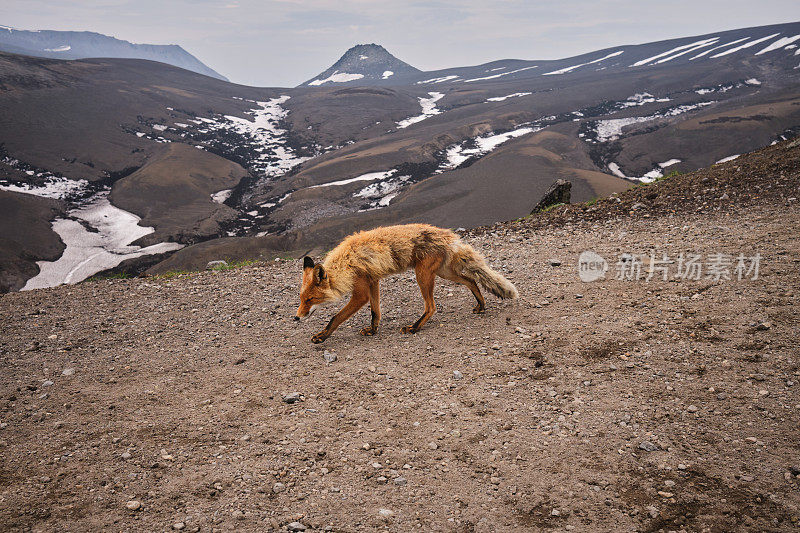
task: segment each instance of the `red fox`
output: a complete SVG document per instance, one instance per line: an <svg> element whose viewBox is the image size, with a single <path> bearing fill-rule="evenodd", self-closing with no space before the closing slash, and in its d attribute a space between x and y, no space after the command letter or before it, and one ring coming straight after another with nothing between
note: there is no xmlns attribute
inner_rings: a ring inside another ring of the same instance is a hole
<svg viewBox="0 0 800 533"><path fill-rule="evenodd" d="M347 293L351 293L351 300L330 321L324 329L312 337L312 343L322 343L344 322L369 301L371 312L371 325L361 330L361 335L370 336L377 332L380 320L379 283L382 278L413 268L425 303L424 313L414 324L401 328L403 333L416 333L436 311L433 293L436 276L467 286L478 301L472 313L484 313L485 301L478 287L478 283L500 298L518 298L518 292L512 283L489 267L482 256L450 230L423 224L409 224L377 228L352 234L329 253L322 264L315 264L311 257L304 257L300 303L294 320L309 316L319 305L338 300Z"/></svg>

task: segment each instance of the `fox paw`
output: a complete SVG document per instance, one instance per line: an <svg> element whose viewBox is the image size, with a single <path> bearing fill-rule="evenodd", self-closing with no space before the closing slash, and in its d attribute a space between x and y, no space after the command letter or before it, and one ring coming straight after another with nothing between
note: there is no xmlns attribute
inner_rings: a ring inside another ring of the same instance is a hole
<svg viewBox="0 0 800 533"><path fill-rule="evenodd" d="M362 329L361 328L360 334L363 336L374 336L377 331L377 330L370 327L366 327Z"/></svg>
<svg viewBox="0 0 800 533"><path fill-rule="evenodd" d="M401 332L404 333L409 333L413 334L419 331L419 328L415 328L414 325L409 325L401 328Z"/></svg>
<svg viewBox="0 0 800 533"><path fill-rule="evenodd" d="M484 314L485 312L485 307L480 305L476 305L472 310L472 313L475 314Z"/></svg>
<svg viewBox="0 0 800 533"><path fill-rule="evenodd" d="M329 337L324 332L320 332L312 337L311 341L316 344L321 343L326 339Z"/></svg>

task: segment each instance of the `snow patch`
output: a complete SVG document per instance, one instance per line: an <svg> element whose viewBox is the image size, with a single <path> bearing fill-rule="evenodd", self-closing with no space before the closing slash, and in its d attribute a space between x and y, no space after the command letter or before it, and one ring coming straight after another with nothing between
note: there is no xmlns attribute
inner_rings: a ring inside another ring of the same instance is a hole
<svg viewBox="0 0 800 533"><path fill-rule="evenodd" d="M644 65L667 56L670 56L680 51L697 47L701 45L707 45L718 41L718 37L698 41L685 45L679 46L667 51L634 63L631 67L636 67Z"/></svg>
<svg viewBox="0 0 800 533"><path fill-rule="evenodd" d="M0 190L29 194L42 197L56 199L63 199L83 193L88 185L88 181L83 179L77 180L73 180L65 178L51 177L46 180L43 185L37 185L25 183L14 183L4 180L0 180ZM28 174L31 175L29 170Z"/></svg>
<svg viewBox="0 0 800 533"><path fill-rule="evenodd" d="M498 78L504 76L506 76L520 72L531 69L538 68L538 65L535 65L514 70L484 77L475 78L464 80L465 84L466 83L478 81Z"/></svg>
<svg viewBox="0 0 800 533"><path fill-rule="evenodd" d="M749 39L749 37L745 37L731 42L722 44L723 45L718 45L710 49L704 51L697 55L690 58L690 61L697 59L706 55L716 50L730 46Z"/></svg>
<svg viewBox="0 0 800 533"><path fill-rule="evenodd" d="M390 70L385 70L382 75L382 79L387 79L393 75L394 73L394 72Z"/></svg>
<svg viewBox="0 0 800 533"><path fill-rule="evenodd" d="M416 82L416 84L440 83L460 78L458 75L449 75L447 76L433 78Z"/></svg>
<svg viewBox="0 0 800 533"><path fill-rule="evenodd" d="M44 49L44 51L51 52L63 52L71 50L71 46L69 45L63 45L58 47L50 49Z"/></svg>
<svg viewBox="0 0 800 533"><path fill-rule="evenodd" d="M422 121L431 116L441 113L441 111L435 105L437 101L444 97L444 93L434 92L428 92L430 98L418 97L422 111L422 115L413 116L397 122L397 126L399 129L403 129L411 125Z"/></svg>
<svg viewBox="0 0 800 533"><path fill-rule="evenodd" d="M725 56L736 52L756 45L766 41L780 35L780 33L776 33L753 41L747 42L736 47L716 54L711 56L711 58L716 58Z"/></svg>
<svg viewBox="0 0 800 533"><path fill-rule="evenodd" d="M155 228L139 226L140 218L133 214L113 206L108 199L108 191L102 191L84 205L69 212L70 219L58 218L52 224L53 230L60 236L66 247L60 258L55 261L38 261L39 274L28 280L22 290L29 290L79 282L101 271L116 267L125 260L145 255L167 252L183 248L182 244L165 242L143 248L130 244L136 240L153 232ZM89 231L79 220L85 223L97 231Z"/></svg>
<svg viewBox="0 0 800 533"><path fill-rule="evenodd" d="M504 143L514 138L538 131L543 129L525 126L508 132L497 134L493 134L468 140L448 147L445 153L446 160L440 167L440 171L454 169L472 157L481 156L485 155Z"/></svg>
<svg viewBox="0 0 800 533"><path fill-rule="evenodd" d="M504 96L487 98L486 102L496 102L503 101L509 98L519 97L526 96L532 94L531 92L519 92Z"/></svg>
<svg viewBox="0 0 800 533"><path fill-rule="evenodd" d="M612 53L600 58L595 60L554 71L543 74L544 75L557 75L567 73L580 67L592 64L598 63L604 60L621 55L625 50L621 50Z"/></svg>
<svg viewBox="0 0 800 533"><path fill-rule="evenodd" d="M666 168L673 165L682 162L680 161L682 160L673 158L674 159L668 159L670 160L657 164L662 168Z"/></svg>
<svg viewBox="0 0 800 533"><path fill-rule="evenodd" d="M755 54L756 55L761 55L778 49L786 46L800 39L800 34L790 37L785 37L778 39L774 42L765 48Z"/></svg>
<svg viewBox="0 0 800 533"><path fill-rule="evenodd" d="M212 200L216 203L222 204L231 196L233 189L226 189L217 192L210 195Z"/></svg>
<svg viewBox="0 0 800 533"><path fill-rule="evenodd" d="M753 85L757 86L762 84L761 83L758 79L754 78L746 79L744 83L748 85Z"/></svg>
<svg viewBox="0 0 800 533"><path fill-rule="evenodd" d="M739 154L734 154L736 155L729 156L719 160L715 162L715 164L719 164L731 161L736 159L741 155Z"/></svg>
<svg viewBox="0 0 800 533"><path fill-rule="evenodd" d="M338 73L340 72L336 71L328 77L323 79L317 79L309 83L308 85L313 86L317 86L322 85L329 82L338 83L353 81L360 79L365 76L362 74Z"/></svg>
<svg viewBox="0 0 800 533"><path fill-rule="evenodd" d="M397 170L394 169L386 171L368 173L356 177L312 186L307 188L317 188L324 187L345 185L356 182L363 181L373 181L387 178L394 174ZM282 198L279 203L284 200Z"/></svg>

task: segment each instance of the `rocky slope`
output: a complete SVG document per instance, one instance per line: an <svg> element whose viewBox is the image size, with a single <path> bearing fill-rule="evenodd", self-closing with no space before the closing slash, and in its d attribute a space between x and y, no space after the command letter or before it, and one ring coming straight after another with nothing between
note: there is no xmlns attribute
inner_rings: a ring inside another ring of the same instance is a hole
<svg viewBox="0 0 800 533"><path fill-rule="evenodd" d="M800 143L783 143L711 169L639 187L593 205L551 209L544 215L468 233L465 237L518 286L519 302L491 302L486 316L471 315L471 294L446 282L437 284L439 312L419 334L406 337L398 329L416 318L422 302L410 273L383 282L384 321L377 336L364 339L357 332L369 318L365 309L320 346L309 343L334 309L324 309L306 322L293 322L301 266L295 261L273 261L235 270L129 280L98 281L0 297L0 446L0 522L5 530L162 530L495 531L499 530L646 531L794 531L800 516L800 465L797 459L800 366L797 354L800 245L797 241ZM661 277L660 269L647 281L650 251L675 259L685 254L761 257L758 278L727 279ZM584 284L578 275L578 256L590 249L610 261L607 279ZM616 280L616 262L626 254L643 256L640 280Z"/></svg>

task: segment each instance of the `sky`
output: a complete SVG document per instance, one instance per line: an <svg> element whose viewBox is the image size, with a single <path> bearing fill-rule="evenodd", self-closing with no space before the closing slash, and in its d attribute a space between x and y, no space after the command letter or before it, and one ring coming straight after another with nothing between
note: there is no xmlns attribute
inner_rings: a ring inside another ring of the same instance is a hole
<svg viewBox="0 0 800 533"><path fill-rule="evenodd" d="M395 56L420 69L427 70L478 64L499 59L556 59L623 44L634 44L738 28L800 20L800 3L796 0L672 0L668 2L648 0L562 0L536 1L514 0L433 0L429 1L361 0L75 0L52 1L32 0L3 0L0 24L22 29L82 30L93 31L138 43L177 44L232 81L255 86L296 86L328 68L353 44L379 43Z"/></svg>

